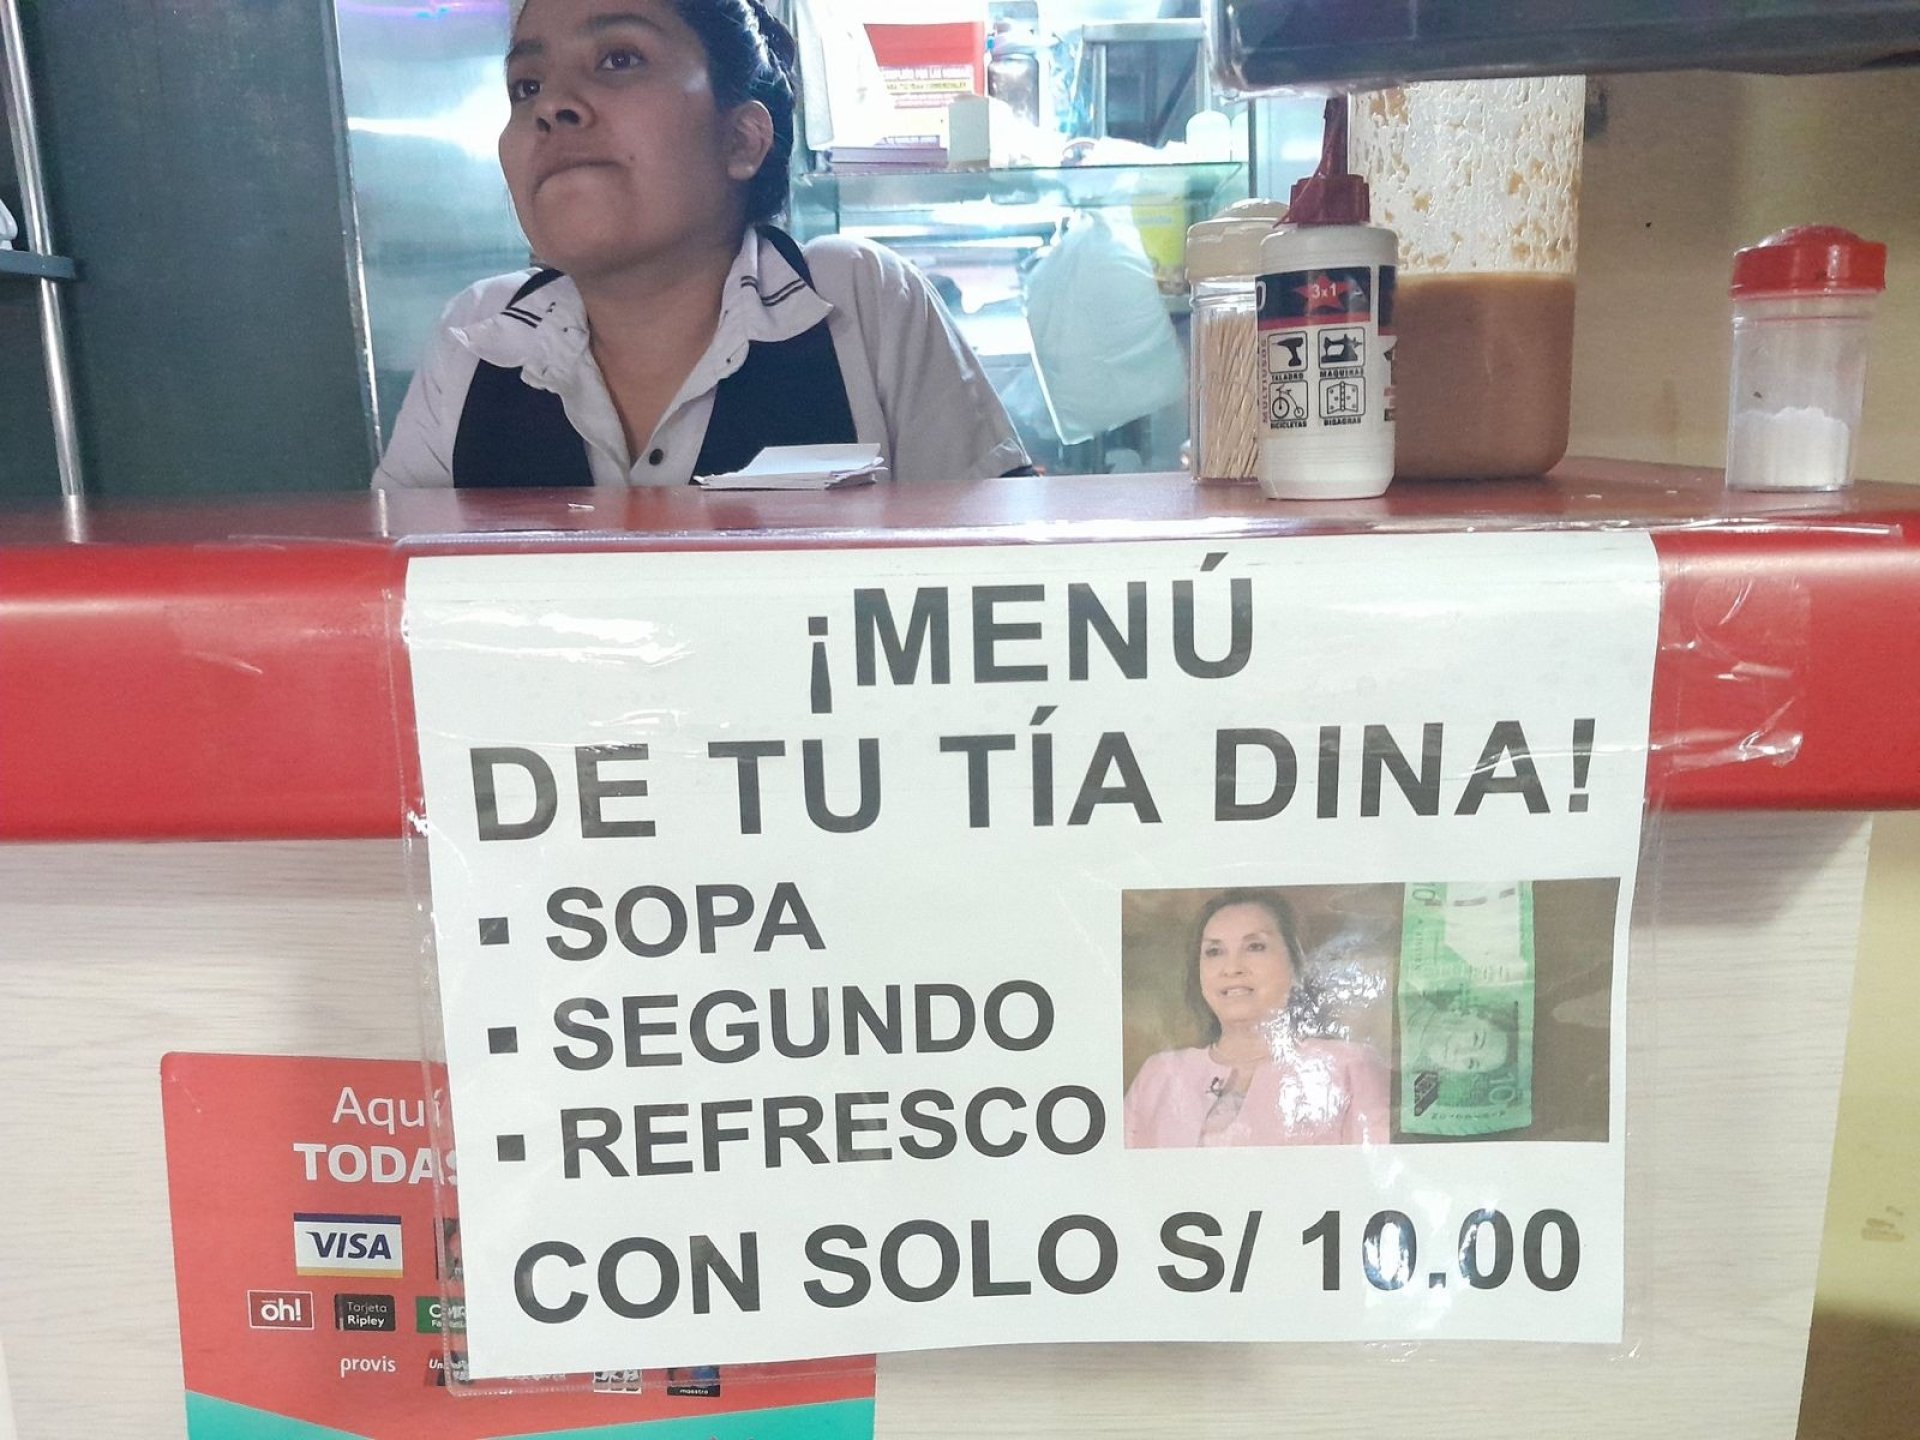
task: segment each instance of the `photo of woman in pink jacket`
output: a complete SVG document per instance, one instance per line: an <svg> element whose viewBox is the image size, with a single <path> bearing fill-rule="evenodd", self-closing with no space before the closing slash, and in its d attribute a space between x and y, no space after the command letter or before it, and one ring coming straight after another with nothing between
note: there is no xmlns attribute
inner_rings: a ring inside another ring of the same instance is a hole
<svg viewBox="0 0 1920 1440"><path fill-rule="evenodd" d="M1303 977L1305 959L1296 920L1288 901L1275 890L1239 889L1216 894L1200 911L1186 958L1186 996L1200 1043L1154 1054L1143 1063L1125 1095L1125 1141L1129 1148L1368 1144L1390 1141L1390 1067L1366 1045L1310 1033L1311 998Z"/></svg>

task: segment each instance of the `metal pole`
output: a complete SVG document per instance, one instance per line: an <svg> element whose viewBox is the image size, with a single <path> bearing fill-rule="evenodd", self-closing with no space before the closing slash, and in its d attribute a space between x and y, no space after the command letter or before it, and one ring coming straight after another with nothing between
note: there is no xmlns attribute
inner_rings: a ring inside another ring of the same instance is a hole
<svg viewBox="0 0 1920 1440"><path fill-rule="evenodd" d="M36 117L17 0L0 0L0 98L4 100L21 192L23 233L28 249L43 255L55 254L49 220ZM39 279L39 310L47 385L62 492L71 499L83 494L78 436L59 282Z"/></svg>

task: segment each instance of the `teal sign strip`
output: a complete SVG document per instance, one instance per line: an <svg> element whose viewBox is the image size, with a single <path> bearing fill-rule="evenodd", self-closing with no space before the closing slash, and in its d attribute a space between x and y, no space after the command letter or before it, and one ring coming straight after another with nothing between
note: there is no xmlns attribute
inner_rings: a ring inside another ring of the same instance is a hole
<svg viewBox="0 0 1920 1440"><path fill-rule="evenodd" d="M557 1433L585 1440L872 1440L874 1429L874 1401L863 1399L810 1405L721 1413L502 1438L500 1440L540 1440Z"/></svg>
<svg viewBox="0 0 1920 1440"><path fill-rule="evenodd" d="M811 1405L697 1415L659 1420L497 1437L501 1440L549 1440L555 1436L577 1437L581 1440L873 1440L874 1401L861 1399ZM188 1440L365 1440L369 1437L317 1425L211 1397L189 1392L186 1398Z"/></svg>
<svg viewBox="0 0 1920 1440"><path fill-rule="evenodd" d="M187 1430L189 1440L368 1440L360 1436L189 1391L186 1396Z"/></svg>

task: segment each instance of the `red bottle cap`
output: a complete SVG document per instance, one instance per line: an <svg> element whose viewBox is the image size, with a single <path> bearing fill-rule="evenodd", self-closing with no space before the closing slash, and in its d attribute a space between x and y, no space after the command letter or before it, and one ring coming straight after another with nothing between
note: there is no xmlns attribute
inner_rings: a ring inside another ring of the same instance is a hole
<svg viewBox="0 0 1920 1440"><path fill-rule="evenodd" d="M1364 225L1370 223L1370 191L1364 177L1350 174L1313 175L1296 182L1291 191L1287 217L1289 223L1300 225Z"/></svg>
<svg viewBox="0 0 1920 1440"><path fill-rule="evenodd" d="M1323 150L1316 173L1293 184L1286 220L1297 225L1364 225L1370 222L1370 193L1364 178L1347 170L1348 121L1346 96L1330 97L1324 109Z"/></svg>
<svg viewBox="0 0 1920 1440"><path fill-rule="evenodd" d="M1885 289L1886 245L1867 241L1845 228L1813 225L1787 228L1735 253L1730 293L1733 297L1811 295L1834 293L1878 293Z"/></svg>

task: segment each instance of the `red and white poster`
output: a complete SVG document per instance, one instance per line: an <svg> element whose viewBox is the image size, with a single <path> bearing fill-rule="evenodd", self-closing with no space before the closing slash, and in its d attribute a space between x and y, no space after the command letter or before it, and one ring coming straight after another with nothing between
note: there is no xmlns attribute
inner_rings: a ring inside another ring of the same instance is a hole
<svg viewBox="0 0 1920 1440"><path fill-rule="evenodd" d="M587 1433L608 1440L871 1440L873 1369L871 1356L796 1365L709 1366L524 1377L477 1392L466 1384L459 1218L435 1211L435 1177L455 1178L457 1157L434 1146L421 1065L414 1062L173 1053L162 1062L162 1079L189 1440L469 1440Z"/></svg>
<svg viewBox="0 0 1920 1440"><path fill-rule="evenodd" d="M894 4L868 5L863 13L865 32L895 111L894 122L882 143L898 145L946 145L948 136L946 107L961 96L986 94L986 7L959 0L955 3L926 6L906 15Z"/></svg>

